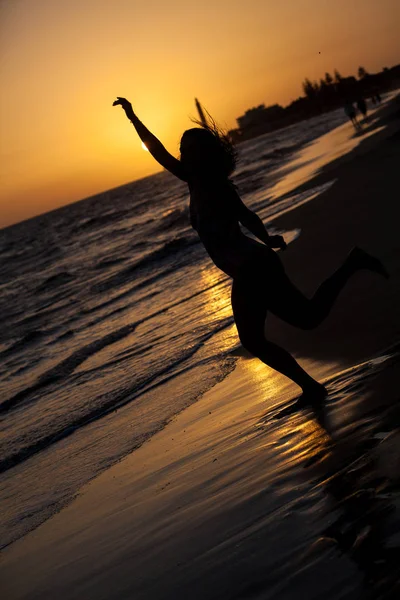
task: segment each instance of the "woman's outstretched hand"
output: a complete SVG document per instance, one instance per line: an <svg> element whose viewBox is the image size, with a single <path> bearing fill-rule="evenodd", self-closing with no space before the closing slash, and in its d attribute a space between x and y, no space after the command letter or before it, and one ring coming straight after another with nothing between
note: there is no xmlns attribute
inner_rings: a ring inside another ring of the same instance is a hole
<svg viewBox="0 0 400 600"><path fill-rule="evenodd" d="M122 106L128 119L132 119L134 116L134 114L131 103L126 99L122 97L118 97L116 98L118 99L113 102L113 106L120 105Z"/></svg>
<svg viewBox="0 0 400 600"><path fill-rule="evenodd" d="M285 242L283 237L279 235L275 235L273 236L269 236L268 243L269 241L269 246L272 248L277 248L283 250L285 250L287 246L286 242Z"/></svg>

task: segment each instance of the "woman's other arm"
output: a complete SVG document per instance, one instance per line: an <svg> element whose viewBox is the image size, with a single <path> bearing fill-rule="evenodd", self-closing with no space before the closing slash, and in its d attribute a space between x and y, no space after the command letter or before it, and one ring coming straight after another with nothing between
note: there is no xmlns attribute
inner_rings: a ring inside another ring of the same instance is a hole
<svg viewBox="0 0 400 600"><path fill-rule="evenodd" d="M268 246L272 248L279 248L283 250L286 248L286 244L282 236L277 235L273 236L269 235L260 217L246 206L237 194L237 203L238 219L242 225Z"/></svg>

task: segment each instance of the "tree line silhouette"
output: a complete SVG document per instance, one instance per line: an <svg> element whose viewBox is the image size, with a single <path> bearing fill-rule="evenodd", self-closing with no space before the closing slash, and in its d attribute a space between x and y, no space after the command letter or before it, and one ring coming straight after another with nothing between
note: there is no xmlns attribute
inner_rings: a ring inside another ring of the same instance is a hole
<svg viewBox="0 0 400 600"><path fill-rule="evenodd" d="M304 95L299 97L284 108L278 105L274 105L274 112L266 106L264 114L260 109L253 124L229 132L234 141L239 142L273 130L287 126L299 121L342 107L349 102L357 102L360 98L367 99L373 98L377 95L400 86L400 64L390 68L385 67L380 73L370 74L364 66L358 67L357 78L353 76L343 77L336 68L332 75L328 72L318 81L305 78L302 83L302 88Z"/></svg>
<svg viewBox="0 0 400 600"><path fill-rule="evenodd" d="M337 69L332 76L329 72L325 73L325 77L313 82L307 78L302 82L302 87L305 97L309 102L322 104L322 106L333 104L344 100L355 101L359 97L371 96L382 87L381 76L377 81L377 75L370 75L364 67L360 66L357 73L358 77L358 81L354 76L344 78ZM386 68L383 72L390 70Z"/></svg>

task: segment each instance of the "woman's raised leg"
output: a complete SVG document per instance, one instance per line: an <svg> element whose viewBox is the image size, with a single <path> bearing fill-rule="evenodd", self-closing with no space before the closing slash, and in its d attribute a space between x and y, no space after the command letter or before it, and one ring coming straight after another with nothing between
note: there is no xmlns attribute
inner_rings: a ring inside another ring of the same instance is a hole
<svg viewBox="0 0 400 600"><path fill-rule="evenodd" d="M326 394L325 388L310 376L287 351L266 339L264 333L264 326L268 310L286 322L303 329L310 329L315 327L327 317L340 292L353 274L361 269L368 269L388 278L388 276L380 261L362 250L355 248L336 272L323 282L312 299L308 299L294 286L286 275L280 261L269 258L255 261L243 275L234 280L232 288L232 306L235 321L242 344L248 351L266 364L294 381L303 391L303 396L299 403L317 405L321 403Z"/></svg>
<svg viewBox="0 0 400 600"><path fill-rule="evenodd" d="M329 314L341 291L352 276L360 270L366 269L388 278L388 274L379 260L358 248L354 248L339 268L326 280L320 286L312 298L308 299L294 286L285 273L283 269L272 279L268 299L268 307L271 312L286 322L302 329L312 329L318 326Z"/></svg>

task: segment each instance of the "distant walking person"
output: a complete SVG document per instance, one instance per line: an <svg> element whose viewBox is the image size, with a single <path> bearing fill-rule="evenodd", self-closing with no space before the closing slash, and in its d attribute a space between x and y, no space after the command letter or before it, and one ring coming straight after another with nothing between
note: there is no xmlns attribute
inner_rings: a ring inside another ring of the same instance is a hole
<svg viewBox="0 0 400 600"><path fill-rule="evenodd" d="M357 102L357 107L359 111L364 117L365 120L367 116L367 105L365 99L362 97L360 97Z"/></svg>
<svg viewBox="0 0 400 600"><path fill-rule="evenodd" d="M281 235L269 235L260 218L243 203L230 179L236 165L236 152L230 141L214 124L185 130L180 141L180 160L172 156L161 143L145 126L135 114L129 101L120 97L112 105L121 105L143 143L160 165L188 184L190 195L190 220L206 250L216 266L233 279L231 298L234 318L241 342L247 350L266 364L288 377L304 391L294 408L310 407L320 409L326 394L325 387L310 376L287 351L266 339L264 333L264 325L268 310L293 326L305 329L317 327L328 315L340 292L350 278L362 268L387 276L380 261L358 248L353 249L339 269L321 285L311 299L306 298L290 281L278 256L272 248L286 249L286 243ZM243 233L240 227L240 223L260 241L254 240Z"/></svg>
<svg viewBox="0 0 400 600"><path fill-rule="evenodd" d="M356 112L353 103L349 102L346 102L344 106L344 111L345 113L351 121L356 131L359 131L361 128L361 126L357 119Z"/></svg>

